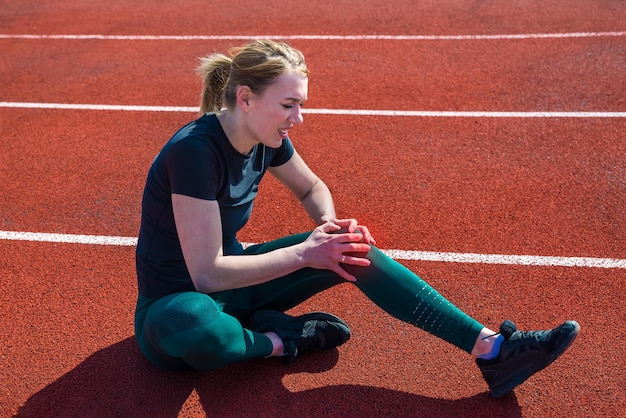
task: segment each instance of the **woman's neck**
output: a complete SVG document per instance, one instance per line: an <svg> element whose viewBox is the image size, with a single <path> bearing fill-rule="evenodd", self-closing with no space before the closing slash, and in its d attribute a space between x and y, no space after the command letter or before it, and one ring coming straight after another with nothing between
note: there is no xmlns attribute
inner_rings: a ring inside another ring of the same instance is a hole
<svg viewBox="0 0 626 418"><path fill-rule="evenodd" d="M225 133L233 148L243 155L248 155L257 143L248 132L247 129L241 119L241 115L235 111L224 110L217 113L217 117Z"/></svg>

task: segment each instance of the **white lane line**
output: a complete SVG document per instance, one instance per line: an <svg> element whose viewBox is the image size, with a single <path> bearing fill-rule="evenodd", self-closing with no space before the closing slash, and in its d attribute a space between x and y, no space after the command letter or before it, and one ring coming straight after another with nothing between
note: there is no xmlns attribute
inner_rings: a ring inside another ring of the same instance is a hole
<svg viewBox="0 0 626 418"><path fill-rule="evenodd" d="M344 109L305 109L301 112L307 114L338 115L373 116L410 117L452 117L459 118L463 117L474 118L622 118L626 117L626 112L587 111L583 112L574 111L570 112L550 112L488 111L424 111L390 110ZM198 113L198 107L176 106L156 106L89 104L55 103L19 102L6 102L0 102L0 108L20 108L66 110L113 111L144 112L167 112Z"/></svg>
<svg viewBox="0 0 626 418"><path fill-rule="evenodd" d="M578 112L574 111L570 112L533 112L505 111L413 111L391 110L369 110L335 109L303 109L302 113L334 115L382 116L434 117L462 117L479 118L483 117L490 118L621 118L626 117L626 112Z"/></svg>
<svg viewBox="0 0 626 418"><path fill-rule="evenodd" d="M626 259L599 258L587 257L532 256L528 255L479 254L473 253L431 252L415 251L393 250L383 250L388 256L395 259L408 260L433 261L446 262L520 265L545 266L580 267L605 268L626 268Z"/></svg>
<svg viewBox="0 0 626 418"><path fill-rule="evenodd" d="M489 40L513 40L536 39L583 38L608 37L617 37L626 36L626 31L609 31L607 32L582 32L560 33L512 34L438 35L133 35L78 34L0 34L0 39L67 40L117 40L140 41L191 41L226 40L276 39L289 40L337 40L341 41L350 40L379 40L408 41Z"/></svg>
<svg viewBox="0 0 626 418"><path fill-rule="evenodd" d="M200 107L172 106L154 106L132 105L117 105L95 104L54 103L22 102L0 102L0 107L11 108L51 109L56 110L84 110L107 111L120 111L143 112L198 112Z"/></svg>
<svg viewBox="0 0 626 418"><path fill-rule="evenodd" d="M599 268L616 269L626 269L626 259L582 257L538 256L524 255L480 254L468 253L436 252L393 250L383 250L388 256L397 260L429 261L444 262L492 264L519 265ZM7 231L0 231L0 240L49 242L96 245L127 246L135 246L138 240L133 237L127 237L42 233ZM251 244L245 242L246 246Z"/></svg>
<svg viewBox="0 0 626 418"><path fill-rule="evenodd" d="M60 243L87 244L102 245L125 246L134 246L137 242L137 238L131 237L102 236L94 235L59 234L51 233L18 232L13 231L0 231L0 239L6 240L21 241L53 242Z"/></svg>

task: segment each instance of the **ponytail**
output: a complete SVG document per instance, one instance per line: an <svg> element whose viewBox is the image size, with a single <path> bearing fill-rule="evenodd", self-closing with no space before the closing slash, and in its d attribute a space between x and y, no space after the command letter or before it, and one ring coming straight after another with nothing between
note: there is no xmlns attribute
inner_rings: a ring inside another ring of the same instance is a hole
<svg viewBox="0 0 626 418"><path fill-rule="evenodd" d="M222 109L224 92L226 88L228 81L232 63L232 59L222 54L217 53L200 59L200 64L197 69L203 81L203 88L201 96L200 111L200 115L209 112L216 112Z"/></svg>
<svg viewBox="0 0 626 418"><path fill-rule="evenodd" d="M245 46L230 49L231 58L223 54L217 53L201 58L197 71L203 79L203 87L200 108L200 115L209 112L217 112L224 108L234 108L238 86L248 86L254 94L260 94L281 75L292 70L308 77L308 71L302 52L286 44L269 40L256 40Z"/></svg>

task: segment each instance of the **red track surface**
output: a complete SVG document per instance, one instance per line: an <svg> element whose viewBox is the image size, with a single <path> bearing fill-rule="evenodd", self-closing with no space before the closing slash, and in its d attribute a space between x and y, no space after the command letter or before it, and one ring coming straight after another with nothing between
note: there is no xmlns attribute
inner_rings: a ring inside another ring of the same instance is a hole
<svg viewBox="0 0 626 418"><path fill-rule="evenodd" d="M402 261L459 306L492 328L508 317L525 329L550 327L568 318L582 323L581 337L560 360L501 400L492 400L471 358L455 348L386 315L348 284L314 297L296 311L327 309L345 318L353 328L354 338L340 350L302 357L292 368L270 360L241 364L213 373L169 373L151 367L135 346L132 327L135 289L133 247L2 240L0 246L0 415L45 416L529 416L624 416L626 412L625 315L626 269L547 267ZM296 148L333 189L339 212L369 225L382 249L626 259L626 124L623 118L438 118L305 115L305 124L294 132ZM306 55L312 72L308 108L410 110L626 112L624 65L626 58L625 36L552 39L454 41L292 40ZM4 34L201 35L457 35L623 31L626 18L624 1L531 2L393 1L232 2L78 1L44 2L12 2L0 6L0 31ZM0 107L0 230L133 237L138 230L141 192L148 165L164 141L194 114L176 113L20 109ZM69 40L0 38L0 101L165 106L195 106L200 86L193 72L198 56L244 42L233 40L207 41ZM313 226L296 203L273 179L268 179L242 240L258 243Z"/></svg>

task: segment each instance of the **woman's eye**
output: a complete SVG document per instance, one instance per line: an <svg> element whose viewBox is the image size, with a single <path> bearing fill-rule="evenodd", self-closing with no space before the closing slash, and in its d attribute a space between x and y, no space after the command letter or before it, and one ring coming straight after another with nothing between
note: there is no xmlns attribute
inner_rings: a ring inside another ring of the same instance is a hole
<svg viewBox="0 0 626 418"><path fill-rule="evenodd" d="M295 106L290 104L288 105L284 105L286 104L282 105L285 109L290 109L294 107ZM304 104L305 103L300 103L296 105L299 106L301 108L305 107Z"/></svg>

